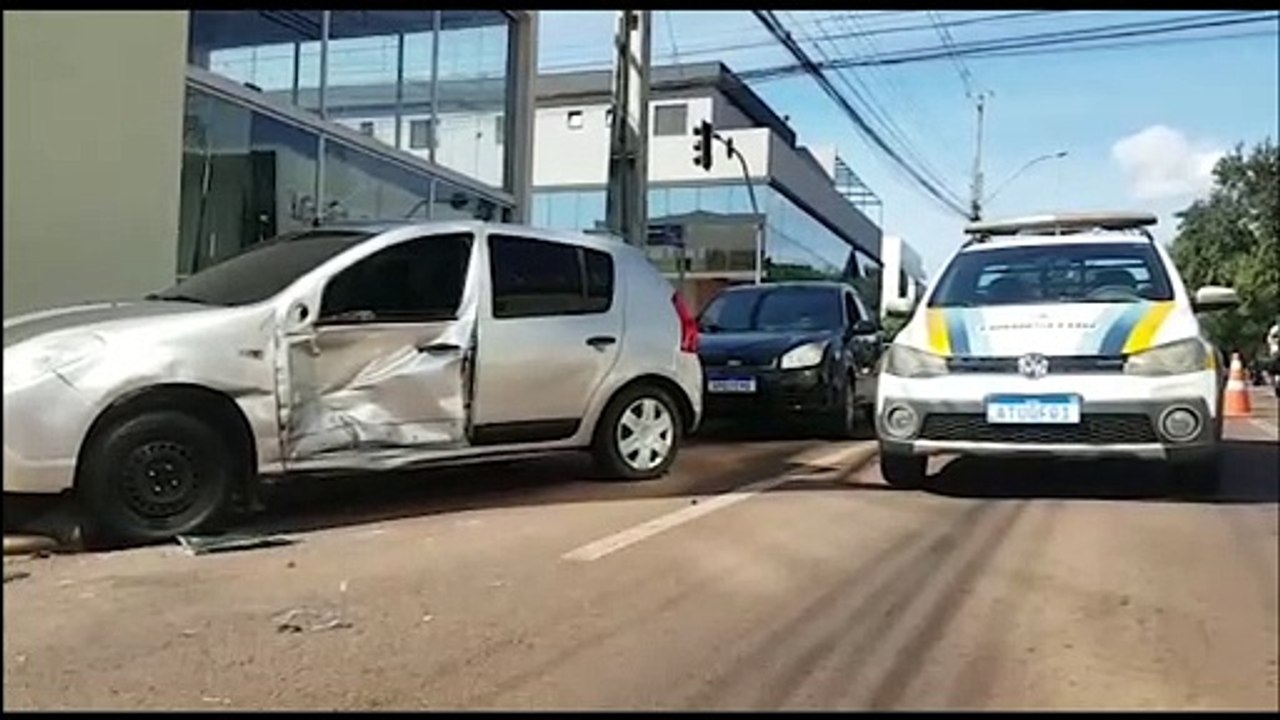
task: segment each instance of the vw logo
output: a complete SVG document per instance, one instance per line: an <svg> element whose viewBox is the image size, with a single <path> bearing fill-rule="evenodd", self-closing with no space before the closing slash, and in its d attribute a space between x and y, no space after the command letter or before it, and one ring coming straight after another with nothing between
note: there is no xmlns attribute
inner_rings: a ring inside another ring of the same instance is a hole
<svg viewBox="0 0 1280 720"><path fill-rule="evenodd" d="M1044 377L1049 372L1049 361L1045 356L1033 353L1025 355L1019 358L1017 362L1017 369L1020 374L1030 379L1038 379Z"/></svg>

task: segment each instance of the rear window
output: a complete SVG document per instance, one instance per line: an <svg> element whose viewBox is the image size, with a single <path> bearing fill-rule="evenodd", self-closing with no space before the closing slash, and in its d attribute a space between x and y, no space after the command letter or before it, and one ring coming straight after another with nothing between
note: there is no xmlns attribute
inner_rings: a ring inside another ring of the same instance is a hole
<svg viewBox="0 0 1280 720"><path fill-rule="evenodd" d="M1048 303L1114 303L1171 300L1173 296L1170 282L1153 247L1147 242L1132 243L1054 244L974 250L958 255L939 279L929 304L933 307L959 307Z"/></svg>

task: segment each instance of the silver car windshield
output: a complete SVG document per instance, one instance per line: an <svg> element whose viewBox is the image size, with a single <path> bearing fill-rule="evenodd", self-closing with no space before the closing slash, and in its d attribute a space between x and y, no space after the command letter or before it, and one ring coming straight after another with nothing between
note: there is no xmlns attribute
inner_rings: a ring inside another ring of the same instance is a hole
<svg viewBox="0 0 1280 720"><path fill-rule="evenodd" d="M162 291L148 295L145 299L187 302L223 306L238 306L261 302L277 294L301 277L331 258L373 236L370 232L322 230L286 234L254 246L238 255L199 272Z"/></svg>

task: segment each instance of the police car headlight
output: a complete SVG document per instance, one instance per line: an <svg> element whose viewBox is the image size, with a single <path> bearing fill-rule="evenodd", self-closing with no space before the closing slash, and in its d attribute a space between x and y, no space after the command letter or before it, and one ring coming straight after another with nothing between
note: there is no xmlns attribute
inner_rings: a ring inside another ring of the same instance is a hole
<svg viewBox="0 0 1280 720"><path fill-rule="evenodd" d="M779 367L784 370L810 368L820 364L827 346L826 342L820 341L806 344L795 348L782 355L779 361Z"/></svg>
<svg viewBox="0 0 1280 720"><path fill-rule="evenodd" d="M1209 353L1203 342L1195 337L1161 346L1128 356L1123 370L1128 375L1147 376L1165 376L1192 373L1210 368L1210 360Z"/></svg>
<svg viewBox="0 0 1280 720"><path fill-rule="evenodd" d="M948 373L946 358L941 356L900 345L893 344L885 355L883 371L894 376L909 378L922 378L942 376Z"/></svg>
<svg viewBox="0 0 1280 720"><path fill-rule="evenodd" d="M35 339L19 343L4 350L3 382L5 390L10 390L34 383L53 373L70 368L94 356L106 344L99 336L92 334L74 334L47 340Z"/></svg>

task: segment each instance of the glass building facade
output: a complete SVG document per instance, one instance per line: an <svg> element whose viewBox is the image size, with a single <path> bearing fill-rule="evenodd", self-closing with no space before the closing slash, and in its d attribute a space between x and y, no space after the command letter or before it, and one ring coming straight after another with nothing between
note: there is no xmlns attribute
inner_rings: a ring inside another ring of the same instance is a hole
<svg viewBox="0 0 1280 720"><path fill-rule="evenodd" d="M184 275L220 261L265 238L322 221L398 219L402 218L511 220L516 216L512 182L516 18L503 11L217 11L190 12L181 191L178 273Z"/></svg>
<svg viewBox="0 0 1280 720"><path fill-rule="evenodd" d="M721 274L737 280L751 277L755 268L755 223L749 190L744 183L651 186L648 195L649 226L685 225L685 249L654 245L648 248L649 256L666 273L675 274L683 257L686 274ZM765 280L843 279L857 287L867 304L879 310L882 264L825 225L771 184L760 181L753 186L760 213L766 218L763 239ZM532 224L562 230L587 230L605 226L605 189L592 188L568 189L535 189L532 208Z"/></svg>

